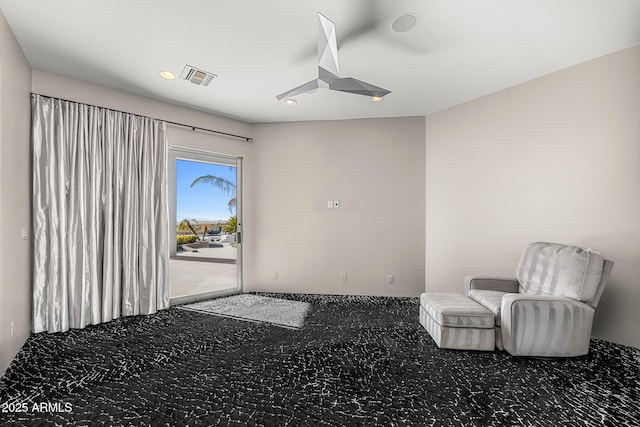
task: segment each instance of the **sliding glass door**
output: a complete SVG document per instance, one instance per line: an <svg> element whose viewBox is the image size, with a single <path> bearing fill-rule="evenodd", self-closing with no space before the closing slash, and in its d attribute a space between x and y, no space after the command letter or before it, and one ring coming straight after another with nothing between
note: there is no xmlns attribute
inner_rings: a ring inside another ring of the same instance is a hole
<svg viewBox="0 0 640 427"><path fill-rule="evenodd" d="M242 291L242 267L241 216L242 202L241 158L179 148L170 148L169 159L170 232L170 297L173 305Z"/></svg>

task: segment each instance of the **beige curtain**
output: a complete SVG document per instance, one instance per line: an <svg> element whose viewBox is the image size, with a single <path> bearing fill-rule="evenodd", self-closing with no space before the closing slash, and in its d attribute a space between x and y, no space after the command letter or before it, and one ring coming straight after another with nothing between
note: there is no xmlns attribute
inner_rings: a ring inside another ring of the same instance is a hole
<svg viewBox="0 0 640 427"><path fill-rule="evenodd" d="M108 321L123 316L153 313L168 306L168 215L166 172L167 155L166 122L87 105L32 94L33 199L34 254L33 281L33 332L58 332Z"/></svg>

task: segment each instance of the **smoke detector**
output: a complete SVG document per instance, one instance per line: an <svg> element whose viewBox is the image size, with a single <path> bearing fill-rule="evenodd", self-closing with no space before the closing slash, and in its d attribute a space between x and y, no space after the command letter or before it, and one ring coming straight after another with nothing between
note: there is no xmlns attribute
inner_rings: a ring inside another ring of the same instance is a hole
<svg viewBox="0 0 640 427"><path fill-rule="evenodd" d="M217 75L189 65L185 65L180 77L182 79L187 80L197 85L208 86L209 84Z"/></svg>

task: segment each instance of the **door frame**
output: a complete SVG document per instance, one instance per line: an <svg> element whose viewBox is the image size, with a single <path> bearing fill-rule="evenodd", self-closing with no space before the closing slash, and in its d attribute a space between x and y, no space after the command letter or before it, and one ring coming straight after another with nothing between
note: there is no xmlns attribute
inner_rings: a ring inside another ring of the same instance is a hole
<svg viewBox="0 0 640 427"><path fill-rule="evenodd" d="M242 251L243 243L242 222L242 206L243 182L242 157L172 145L168 146L168 163L167 167L168 175L169 227L169 242L176 242L177 207L176 200L176 160L183 160L230 166L236 167L236 209L237 225L236 242L237 246L236 273L236 287L204 293L170 298L170 306L221 296L242 293L243 287L243 260ZM175 245L170 244L170 258L175 257L176 253Z"/></svg>

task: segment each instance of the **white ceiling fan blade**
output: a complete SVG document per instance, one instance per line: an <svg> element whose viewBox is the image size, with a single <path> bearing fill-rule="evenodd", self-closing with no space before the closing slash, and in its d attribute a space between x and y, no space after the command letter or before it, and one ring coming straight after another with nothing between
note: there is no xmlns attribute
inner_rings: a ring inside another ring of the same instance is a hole
<svg viewBox="0 0 640 427"><path fill-rule="evenodd" d="M283 99L287 99L294 96L312 91L318 89L320 86L320 79L315 79L295 88L285 92L277 96L277 100L279 101Z"/></svg>
<svg viewBox="0 0 640 427"><path fill-rule="evenodd" d="M338 55L337 40L336 32L334 23L318 12L318 59L319 75L322 75L322 69L335 77L340 75Z"/></svg>
<svg viewBox="0 0 640 427"><path fill-rule="evenodd" d="M329 89L337 91L345 92L367 96L374 97L383 97L391 92L391 91L385 89L360 80L350 77L346 77L337 79L330 83Z"/></svg>

